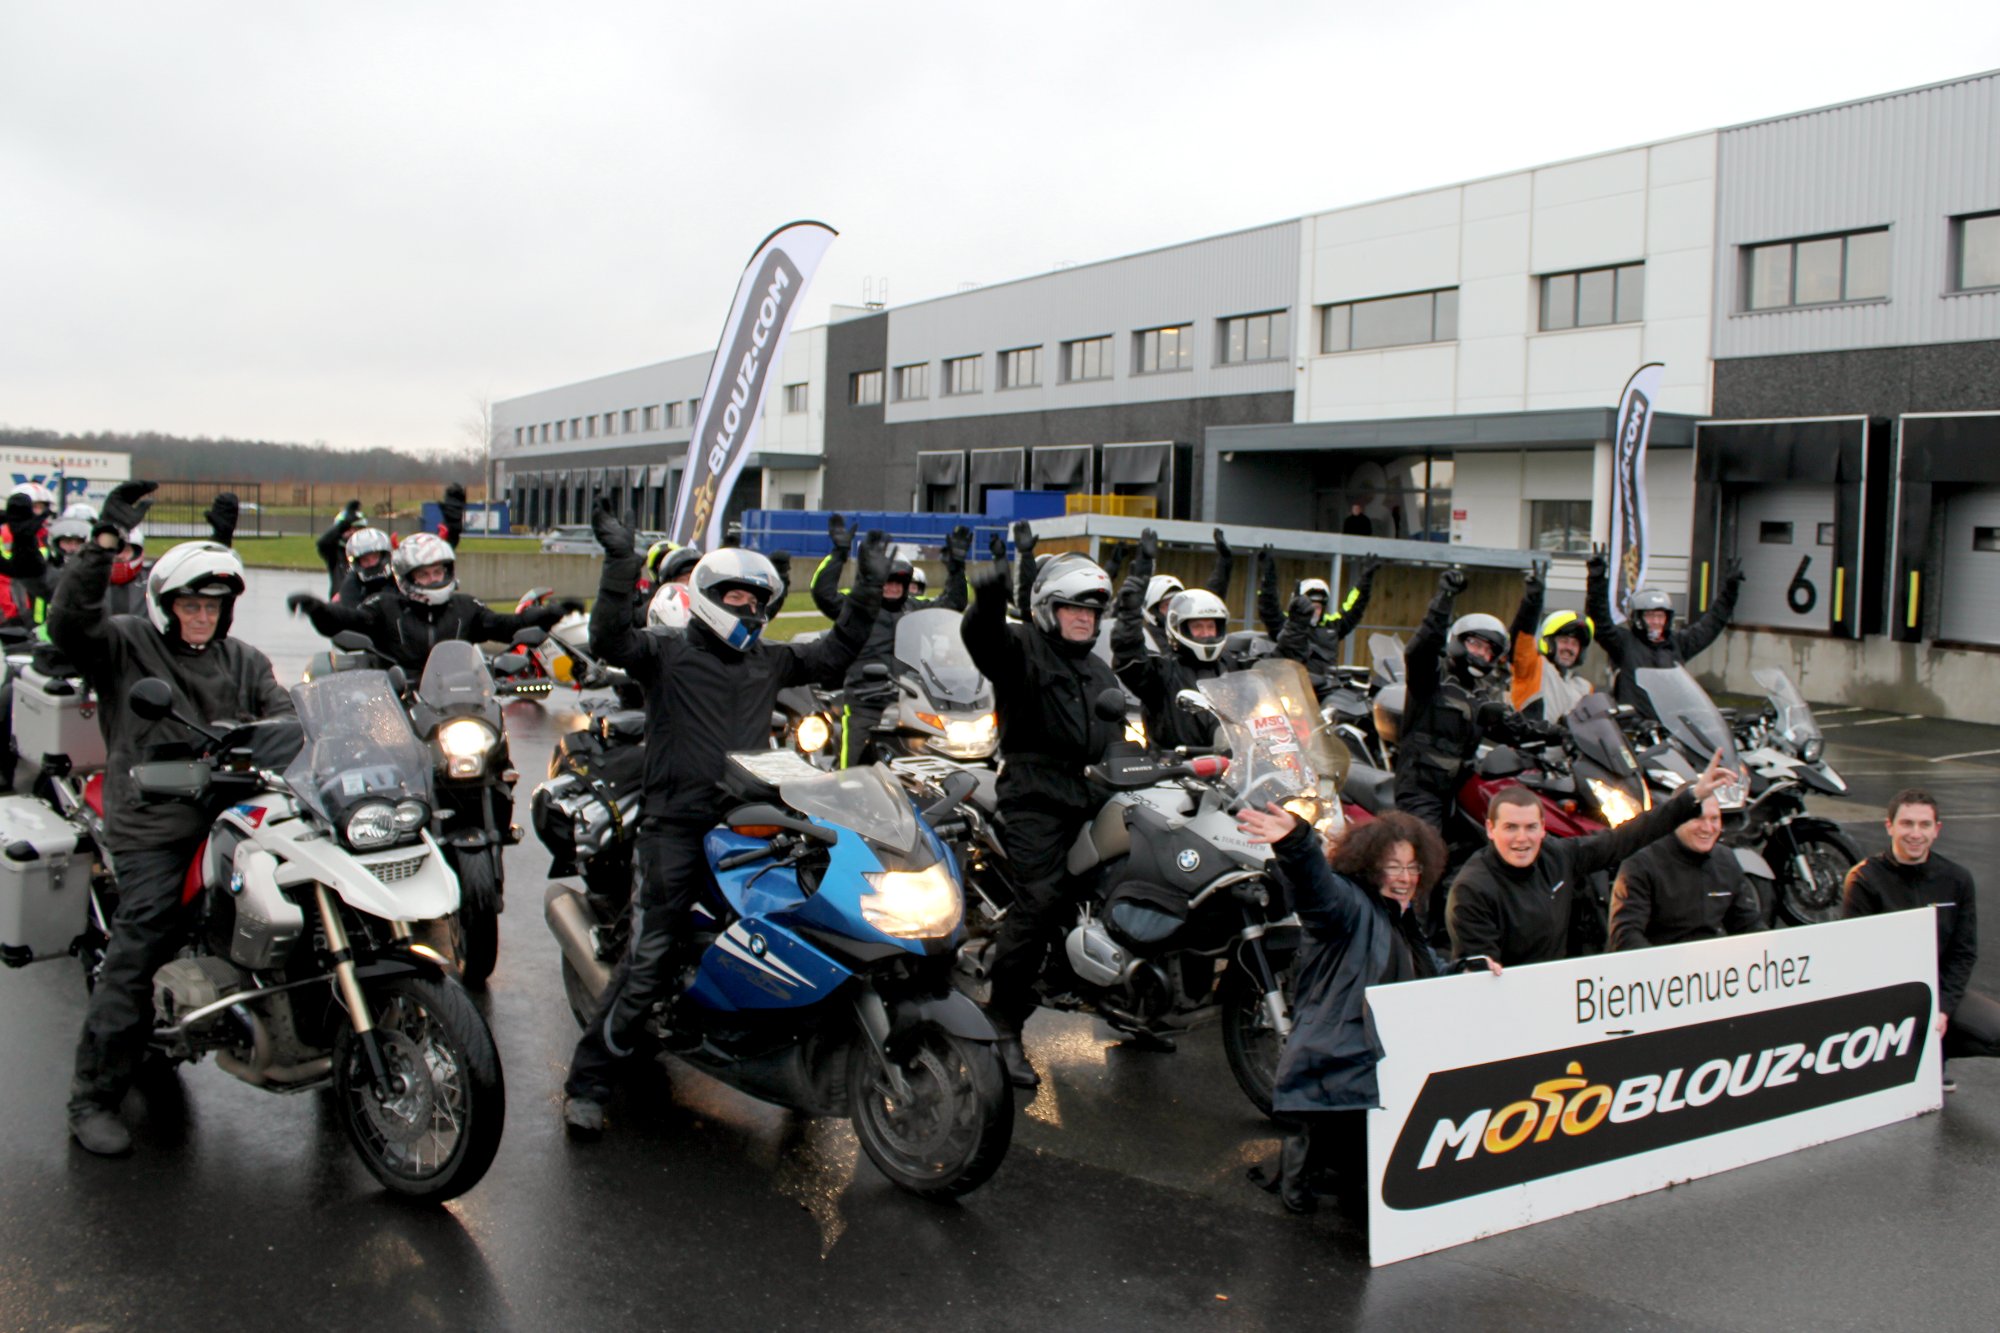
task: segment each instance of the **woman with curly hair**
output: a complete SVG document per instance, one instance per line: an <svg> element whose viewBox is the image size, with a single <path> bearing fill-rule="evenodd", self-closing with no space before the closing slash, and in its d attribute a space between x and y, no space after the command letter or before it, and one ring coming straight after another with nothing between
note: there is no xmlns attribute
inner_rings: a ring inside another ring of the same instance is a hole
<svg viewBox="0 0 2000 1333"><path fill-rule="evenodd" d="M1375 1067L1382 1054L1366 1012L1366 987L1438 976L1443 969L1422 931L1423 904L1443 873L1446 851L1436 830L1406 813L1392 812L1345 830L1325 855L1311 828L1274 804L1262 812L1245 808L1237 819L1251 841L1270 845L1298 895L1298 911L1308 937L1297 959L1293 1030L1280 1058L1274 1102L1275 1113L1299 1127L1284 1140L1275 1180L1267 1170L1252 1173L1293 1212L1310 1213L1317 1208L1316 1178L1329 1174L1348 1211L1366 1212L1366 1110L1379 1105Z"/></svg>

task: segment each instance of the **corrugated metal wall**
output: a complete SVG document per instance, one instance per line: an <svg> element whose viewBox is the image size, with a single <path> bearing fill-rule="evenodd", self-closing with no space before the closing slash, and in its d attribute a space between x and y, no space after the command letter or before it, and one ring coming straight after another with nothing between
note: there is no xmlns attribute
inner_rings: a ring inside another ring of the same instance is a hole
<svg viewBox="0 0 2000 1333"><path fill-rule="evenodd" d="M1727 130L1720 142L1714 355L1725 358L2000 338L2000 293L1948 294L1951 216L2000 208L2000 74L1987 76ZM1745 313L1741 246L1886 225L1891 229L1889 301Z"/></svg>
<svg viewBox="0 0 2000 1333"><path fill-rule="evenodd" d="M887 366L928 363L928 399L886 405L889 423L1289 390L1295 386L1292 356L1257 363L1220 365L1216 324L1226 317L1294 307L1298 296L1299 224L1294 221L971 291L890 311ZM1133 375L1133 331L1183 323L1194 324L1191 368L1184 372ZM1062 382L1062 343L1102 335L1113 336L1111 379L1071 384ZM998 352L1031 345L1042 348L1040 385L1030 388L999 389ZM972 355L982 357L980 393L943 396L941 360ZM1295 310L1290 330L1294 347L1301 333Z"/></svg>

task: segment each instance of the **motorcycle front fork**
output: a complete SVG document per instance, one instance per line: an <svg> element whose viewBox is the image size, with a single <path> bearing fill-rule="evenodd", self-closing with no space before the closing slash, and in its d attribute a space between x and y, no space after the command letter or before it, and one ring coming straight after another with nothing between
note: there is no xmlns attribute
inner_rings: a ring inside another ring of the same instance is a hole
<svg viewBox="0 0 2000 1333"><path fill-rule="evenodd" d="M1289 1038L1292 1028L1289 1012L1275 971L1271 965L1262 943L1268 926L1262 921L1249 921L1241 933L1245 945L1243 956L1248 959L1254 980L1263 998L1264 1005L1272 1026L1281 1042Z"/></svg>
<svg viewBox="0 0 2000 1333"><path fill-rule="evenodd" d="M407 1090L400 1076L391 1076L384 1061L365 996L359 981L350 941L329 890L323 884L315 886L315 895L329 952L334 965L335 981L370 1069L371 1082L376 1095L385 1101Z"/></svg>

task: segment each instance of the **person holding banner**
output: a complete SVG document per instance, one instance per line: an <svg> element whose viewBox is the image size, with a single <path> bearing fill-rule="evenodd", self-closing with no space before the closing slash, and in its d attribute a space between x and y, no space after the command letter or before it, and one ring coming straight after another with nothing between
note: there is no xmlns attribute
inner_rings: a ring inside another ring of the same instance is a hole
<svg viewBox="0 0 2000 1333"><path fill-rule="evenodd" d="M1239 827L1251 842L1270 846L1297 894L1297 911L1308 938L1295 963L1294 1027L1280 1057L1273 1103L1274 1113L1298 1126L1283 1142L1277 1167L1253 1169L1251 1179L1277 1194L1289 1212L1314 1213L1324 1180L1349 1213L1366 1215L1366 1111L1380 1104L1375 1068L1383 1053L1366 1016L1367 987L1435 977L1443 971L1420 926L1423 903L1443 873L1447 855L1437 832L1408 814L1391 811L1370 822L1348 826L1328 855L1310 826L1274 804L1237 813Z"/></svg>
<svg viewBox="0 0 2000 1333"><path fill-rule="evenodd" d="M1464 969L1489 960L1512 966L1559 960L1567 955L1572 911L1581 885L1591 874L1612 868L1697 816L1703 803L1718 787L1744 779L1723 765L1720 750L1694 782L1681 788L1671 799L1613 829L1588 837L1547 840L1540 796L1522 785L1509 785L1493 795L1486 815L1488 845L1467 862L1453 882L1447 901L1446 920L1454 964Z"/></svg>
<svg viewBox="0 0 2000 1333"><path fill-rule="evenodd" d="M1597 639L1615 668L1614 701L1643 709L1647 706L1632 674L1640 668L1668 668L1685 663L1711 645L1731 619L1744 575L1740 560L1732 556L1725 564L1722 589L1707 611L1683 629L1673 629L1674 611L1670 596L1657 588L1640 587L1630 597L1630 620L1622 623L1614 618L1610 595L1609 556L1599 547L1589 557L1587 567L1586 613L1596 628Z"/></svg>

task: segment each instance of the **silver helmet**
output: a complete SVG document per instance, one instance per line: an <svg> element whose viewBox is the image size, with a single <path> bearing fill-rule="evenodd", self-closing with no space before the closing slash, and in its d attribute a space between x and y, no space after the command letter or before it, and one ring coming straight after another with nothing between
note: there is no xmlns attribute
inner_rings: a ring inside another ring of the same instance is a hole
<svg viewBox="0 0 2000 1333"><path fill-rule="evenodd" d="M171 639L180 638L180 625L172 610L173 599L182 596L216 597L222 599L222 611L212 641L218 641L228 635L235 601L247 587L243 563L234 551L214 541L188 541L174 547L154 564L147 578L146 612L157 631Z"/></svg>
<svg viewBox="0 0 2000 1333"><path fill-rule="evenodd" d="M440 537L430 533L419 533L403 541L397 548L391 562L393 575L400 591L411 600L436 606L446 604L456 592L455 553L451 546ZM445 569L445 578L437 585L419 586L413 578L417 570L441 564Z"/></svg>
<svg viewBox="0 0 2000 1333"><path fill-rule="evenodd" d="M1447 654L1454 666L1460 667L1476 678L1483 677L1501 664L1507 649L1507 634L1505 626L1493 615L1482 613L1473 613L1458 618L1450 627L1447 638ZM1490 661L1482 662L1467 652L1466 639L1477 638L1488 644L1492 651Z"/></svg>
<svg viewBox="0 0 2000 1333"><path fill-rule="evenodd" d="M1201 662L1210 663L1218 661L1227 638L1228 608L1221 598L1204 589L1181 591L1172 597L1166 608L1166 632L1175 643L1190 652ZM1216 634L1208 639L1194 638L1188 631L1189 624L1201 621L1214 621Z"/></svg>
<svg viewBox="0 0 2000 1333"><path fill-rule="evenodd" d="M1029 612L1035 625L1046 634L1060 638L1056 616L1057 607L1070 606L1091 610L1097 614L1099 629L1112 601L1112 591L1109 578L1101 567L1081 554L1064 552L1041 563L1031 588Z"/></svg>
<svg viewBox="0 0 2000 1333"><path fill-rule="evenodd" d="M727 646L742 651L753 645L776 606L784 599L785 585L772 562L759 553L742 548L722 548L701 557L687 583L691 618ZM746 605L727 605L723 599L732 589L752 593L752 601Z"/></svg>

